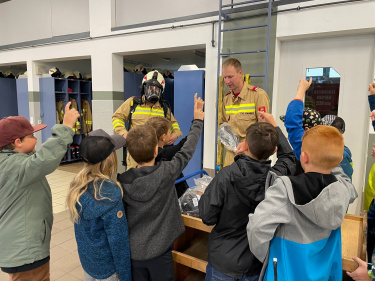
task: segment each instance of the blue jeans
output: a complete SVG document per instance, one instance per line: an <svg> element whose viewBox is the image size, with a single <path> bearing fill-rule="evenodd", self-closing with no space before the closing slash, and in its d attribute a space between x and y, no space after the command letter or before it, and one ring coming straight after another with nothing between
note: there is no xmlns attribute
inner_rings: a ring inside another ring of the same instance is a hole
<svg viewBox="0 0 375 281"><path fill-rule="evenodd" d="M258 281L259 279L259 275L253 276L249 276L243 275L241 279L234 278L224 274L213 268L210 263L208 263L206 269L206 274L205 281Z"/></svg>

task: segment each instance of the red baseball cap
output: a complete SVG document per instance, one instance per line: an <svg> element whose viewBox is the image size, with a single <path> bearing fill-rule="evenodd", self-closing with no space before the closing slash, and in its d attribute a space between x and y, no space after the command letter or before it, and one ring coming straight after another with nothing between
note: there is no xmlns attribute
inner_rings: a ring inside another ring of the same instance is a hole
<svg viewBox="0 0 375 281"><path fill-rule="evenodd" d="M48 126L44 124L40 124L33 126L30 123L26 118L19 116L12 117L6 117L0 120L0 148L13 142L18 138L21 138L43 129Z"/></svg>

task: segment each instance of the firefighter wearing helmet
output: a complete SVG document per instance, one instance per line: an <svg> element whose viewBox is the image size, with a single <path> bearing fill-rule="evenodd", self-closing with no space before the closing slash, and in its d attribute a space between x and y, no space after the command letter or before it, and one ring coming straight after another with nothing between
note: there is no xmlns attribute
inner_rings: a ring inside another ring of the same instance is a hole
<svg viewBox="0 0 375 281"><path fill-rule="evenodd" d="M165 87L165 81L162 75L158 71L154 70L146 74L143 79L141 87L142 87L141 97L130 97L116 110L112 117L113 130L118 134L126 138L129 129L133 128L136 126L145 124L149 118L158 116L166 118L172 121L171 130L171 136L168 144L171 145L179 138L183 135L176 120L166 102L163 98L163 94ZM129 152L126 157L127 169L134 167L138 164L132 159ZM129 127L125 128L125 122L129 119Z"/></svg>

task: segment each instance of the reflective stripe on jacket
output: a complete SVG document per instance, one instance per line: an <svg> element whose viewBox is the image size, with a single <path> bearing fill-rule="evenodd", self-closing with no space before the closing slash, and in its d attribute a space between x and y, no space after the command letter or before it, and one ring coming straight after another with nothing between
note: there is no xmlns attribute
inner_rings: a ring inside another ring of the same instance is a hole
<svg viewBox="0 0 375 281"><path fill-rule="evenodd" d="M226 121L228 123L240 137L241 141L245 139L246 133L246 129L252 124L258 122L258 111L262 111L269 112L269 99L267 93L262 89L245 83L240 93L236 99L233 92L228 93L223 100L222 113L221 118L219 121L219 126Z"/></svg>
<svg viewBox="0 0 375 281"><path fill-rule="evenodd" d="M131 128L136 126L145 124L150 118L157 116L164 117L164 111L162 107L158 101L151 108L149 105L145 104L138 105L132 115L131 120ZM126 100L115 112L112 117L113 130L114 130L116 134L122 135L127 132L125 125L126 120L128 120L133 100L133 97ZM178 138L179 137L183 136L176 119L171 112L171 121L173 122L171 126L171 132L177 134ZM169 116L170 111L168 110L167 116Z"/></svg>

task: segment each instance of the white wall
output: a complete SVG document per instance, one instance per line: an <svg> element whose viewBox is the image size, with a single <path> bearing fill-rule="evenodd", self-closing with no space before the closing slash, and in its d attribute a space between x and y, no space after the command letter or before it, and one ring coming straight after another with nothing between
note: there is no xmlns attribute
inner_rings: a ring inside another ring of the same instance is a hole
<svg viewBox="0 0 375 281"><path fill-rule="evenodd" d="M217 11L219 10L219 1L215 0L192 0L183 2L179 1L162 0L154 1L149 0L143 1L116 0L116 16L115 27L144 23L161 20L176 18ZM230 4L231 0L223 0L223 4ZM234 3L238 2L242 1L234 1Z"/></svg>
<svg viewBox="0 0 375 281"><path fill-rule="evenodd" d="M273 112L276 116L285 113L287 105L294 97L299 79L304 78L306 67L315 67L332 66L340 73L341 77L339 108L339 115L347 122L346 131L344 135L346 145L352 150L354 166L353 182L360 197L349 207L349 212L358 215L362 208L362 189L364 185L366 156L367 152L368 126L369 121L368 114L367 89L369 84L374 76L374 57L375 25L373 20L374 1L364 1L357 3L350 3L321 8L315 8L298 11L279 13L276 37L275 75L274 81ZM322 3L322 1L309 1L304 5ZM282 129L284 124L277 120Z"/></svg>
<svg viewBox="0 0 375 281"><path fill-rule="evenodd" d="M79 33L85 32L89 32L89 0L82 0L78 1L72 0L57 1L49 0L34 0L30 1L18 0L14 0L0 4L0 26L2 26L0 33L0 46L5 45L42 39L50 38L56 36Z"/></svg>

